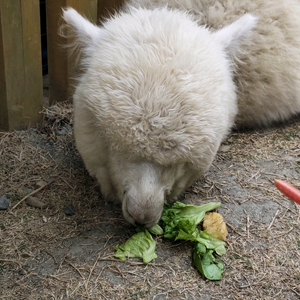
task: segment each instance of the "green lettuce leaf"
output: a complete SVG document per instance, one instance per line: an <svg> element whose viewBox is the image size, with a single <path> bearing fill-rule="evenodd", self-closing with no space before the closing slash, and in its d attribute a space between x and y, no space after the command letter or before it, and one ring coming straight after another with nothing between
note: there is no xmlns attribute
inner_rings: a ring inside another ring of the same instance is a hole
<svg viewBox="0 0 300 300"><path fill-rule="evenodd" d="M213 236L205 231L199 231L200 239L197 239L198 242L202 242L208 249L213 249L217 254L221 256L225 254L226 254L226 250L225 245L227 244L223 241ZM205 240L205 245L203 240ZM200 240L201 238L201 241Z"/></svg>
<svg viewBox="0 0 300 300"><path fill-rule="evenodd" d="M214 250L217 254L221 256L225 254L226 254L225 242L220 240L216 238L204 231L200 231L196 228L193 232L189 233L184 232L183 230L179 230L178 234L175 240L184 240L197 241L197 242L202 244L203 245L208 249Z"/></svg>
<svg viewBox="0 0 300 300"><path fill-rule="evenodd" d="M186 205L177 201L173 206L165 205L161 218L165 223L164 232L164 237L175 241L178 240L187 240L192 241L194 245L193 256L194 263L201 274L208 279L213 280L220 280L224 271L224 267L222 263L216 260L213 254L215 252L220 256L226 253L225 242L218 239L209 234L205 231L199 231L197 225L203 220L205 213L220 206L220 203L208 203L200 206Z"/></svg>
<svg viewBox="0 0 300 300"><path fill-rule="evenodd" d="M160 225L157 224L149 228L146 228L142 225L137 225L136 230L136 232L145 232L143 231L147 230L151 233L155 235L163 235L164 233L164 232Z"/></svg>
<svg viewBox="0 0 300 300"><path fill-rule="evenodd" d="M203 219L206 212L210 211L219 207L221 203L217 203L213 202L209 203L199 206L190 205L179 202L176 202L172 207L169 205L165 205L163 211L161 219L165 222L164 235L165 238L168 238L173 240L182 239L182 237L188 235L197 236L197 226ZM188 238L188 240L194 240L189 238Z"/></svg>
<svg viewBox="0 0 300 300"><path fill-rule="evenodd" d="M149 232L155 235L163 235L164 233L164 232L160 225L157 224L149 228L148 229Z"/></svg>
<svg viewBox="0 0 300 300"><path fill-rule="evenodd" d="M155 252L156 243L147 229L145 231L137 233L127 240L124 244L120 245L117 245L115 248L116 252L114 256L122 260L126 260L126 258L131 257L135 257L142 258L144 263L148 263L152 260L158 257L157 256Z"/></svg>
<svg viewBox="0 0 300 300"><path fill-rule="evenodd" d="M202 275L208 279L213 280L220 280L225 268L222 263L215 259L213 255L214 251L220 256L226 253L225 243L204 231L199 231L197 227L203 219L206 212L213 210L219 207L220 203L211 202L200 206L188 205L178 202L176 202L173 206L165 205L163 211L161 219L164 223L164 231L158 224L150 228L146 229L143 225L136 228L138 233L134 235L123 244L115 247L116 250L115 257L124 260L128 257L138 257L143 259L144 263L148 263L157 256L155 252L156 243L149 232L158 235L164 234L164 237L174 240L188 240L193 242L193 259L197 268Z"/></svg>
<svg viewBox="0 0 300 300"><path fill-rule="evenodd" d="M193 253L193 257L194 263L199 272L206 278L210 280L221 280L223 272L224 272L224 267L222 263L216 260L214 256L213 255L213 250L210 250L205 253L202 252L204 251L200 251L199 252L198 247L194 247Z"/></svg>
<svg viewBox="0 0 300 300"><path fill-rule="evenodd" d="M194 252L195 250L198 254L202 255L206 253L207 251L206 247L202 244L200 243L194 243Z"/></svg>

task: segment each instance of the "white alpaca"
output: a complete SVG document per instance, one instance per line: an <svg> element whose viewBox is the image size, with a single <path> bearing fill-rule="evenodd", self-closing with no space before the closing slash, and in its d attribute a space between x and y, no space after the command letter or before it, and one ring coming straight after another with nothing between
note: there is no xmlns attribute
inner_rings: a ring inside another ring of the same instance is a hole
<svg viewBox="0 0 300 300"><path fill-rule="evenodd" d="M242 127L252 127L258 125L268 125L275 121L284 121L300 111L300 0L295 0L129 0L128 5L136 7L143 7L149 9L166 6L170 9L178 9L187 11L194 16L194 20L200 25L206 25L213 31L230 24L246 13L250 13L258 17L258 21L248 42L243 46L243 52L239 54L235 62L235 82L237 86L238 102L238 114L235 120L236 125Z"/></svg>
<svg viewBox="0 0 300 300"><path fill-rule="evenodd" d="M135 8L126 6L123 12L104 23L102 27L96 27L71 8L64 11L64 18L75 38L75 47L79 47L83 56L82 65L85 71L80 78L74 96L75 117L74 124L76 144L90 174L98 179L104 196L122 201L123 214L129 222L153 226L159 219L165 201L174 199L209 168L221 143L232 127L235 119L241 125L265 124L275 120L283 119L300 110L300 35L295 36L296 24L300 33L300 4L290 0L286 6L279 1L268 0L271 18L261 20L266 12L264 1L219 1L210 5L203 1L176 0L172 1L141 1L130 1ZM285 17L282 30L278 20L283 14ZM272 9L272 4L277 5L277 19ZM244 12L251 12L259 17L258 24L256 17ZM212 29L198 25L207 23ZM185 8L194 14L185 12Z"/></svg>

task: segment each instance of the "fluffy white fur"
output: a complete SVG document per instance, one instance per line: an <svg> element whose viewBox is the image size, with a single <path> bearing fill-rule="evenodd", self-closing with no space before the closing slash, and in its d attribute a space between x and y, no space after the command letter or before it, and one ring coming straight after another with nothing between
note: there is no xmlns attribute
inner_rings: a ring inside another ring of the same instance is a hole
<svg viewBox="0 0 300 300"><path fill-rule="evenodd" d="M285 119L300 110L300 3L295 1L265 0L214 1L202 0L138 1L132 0L123 12L105 22L101 28L93 25L71 8L65 10L63 16L75 38L75 46L82 50L84 74L80 77L74 96L75 116L74 124L76 144L90 174L98 179L104 197L121 200L124 217L133 224L140 223L150 227L159 220L164 202L175 198L209 168L221 142L229 132L235 121L239 126L250 126Z"/></svg>
<svg viewBox="0 0 300 300"><path fill-rule="evenodd" d="M132 0L127 3L135 7L143 7L149 9L154 9L158 7L165 7L187 11L192 15L199 25L206 25L212 30L216 30L230 24L246 13L250 13L259 18L249 42L243 46L243 51L235 60L235 80L238 90L238 114L235 121L238 127L252 127L258 125L268 125L275 121L284 121L300 111L300 0Z"/></svg>

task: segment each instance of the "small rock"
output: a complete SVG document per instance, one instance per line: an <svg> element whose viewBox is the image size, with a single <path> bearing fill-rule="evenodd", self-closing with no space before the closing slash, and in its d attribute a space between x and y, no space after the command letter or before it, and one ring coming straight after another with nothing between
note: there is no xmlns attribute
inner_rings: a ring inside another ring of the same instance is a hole
<svg viewBox="0 0 300 300"><path fill-rule="evenodd" d="M25 200L26 202L26 204L34 207L41 208L45 208L47 205L43 202L39 200L39 199L35 197L30 196Z"/></svg>
<svg viewBox="0 0 300 300"><path fill-rule="evenodd" d="M64 127L60 130L57 130L57 134L61 136L67 135L68 134L72 132L72 127L69 125L68 125Z"/></svg>
<svg viewBox="0 0 300 300"><path fill-rule="evenodd" d="M68 132L67 131L65 128L60 129L62 130L57 130L57 134L61 136L67 135Z"/></svg>
<svg viewBox="0 0 300 300"><path fill-rule="evenodd" d="M229 145L221 145L219 149L219 151L224 152L229 152L231 148L231 146Z"/></svg>
<svg viewBox="0 0 300 300"><path fill-rule="evenodd" d="M25 196L33 192L34 190L30 188L23 188L23 191L22 191Z"/></svg>
<svg viewBox="0 0 300 300"><path fill-rule="evenodd" d="M37 182L36 181L35 188L37 189L41 187L46 185L48 183L42 180L41 180Z"/></svg>
<svg viewBox="0 0 300 300"><path fill-rule="evenodd" d="M68 216L71 216L75 214L75 210L73 205L71 204L67 205L67 206L63 208L64 213Z"/></svg>
<svg viewBox="0 0 300 300"><path fill-rule="evenodd" d="M4 210L8 209L8 208L10 205L10 203L6 196L7 195L4 195L0 197L0 210Z"/></svg>

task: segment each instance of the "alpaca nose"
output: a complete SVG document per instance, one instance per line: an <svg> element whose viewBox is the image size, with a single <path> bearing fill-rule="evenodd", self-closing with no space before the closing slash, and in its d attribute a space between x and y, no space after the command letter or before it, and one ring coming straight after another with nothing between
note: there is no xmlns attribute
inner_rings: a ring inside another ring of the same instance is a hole
<svg viewBox="0 0 300 300"><path fill-rule="evenodd" d="M161 212L158 212L153 209L148 208L148 209L140 207L138 207L129 203L126 203L127 201L124 203L123 201L123 208L122 206L124 216L131 224L136 225L138 224L143 225L147 228L153 226L158 223L158 222L160 218Z"/></svg>
<svg viewBox="0 0 300 300"><path fill-rule="evenodd" d="M129 206L127 209L129 214L130 214L135 221L136 224L145 225L145 226L149 224L150 226L148 227L150 227L156 223L157 216L153 215L153 214L142 211L136 210L131 210Z"/></svg>

